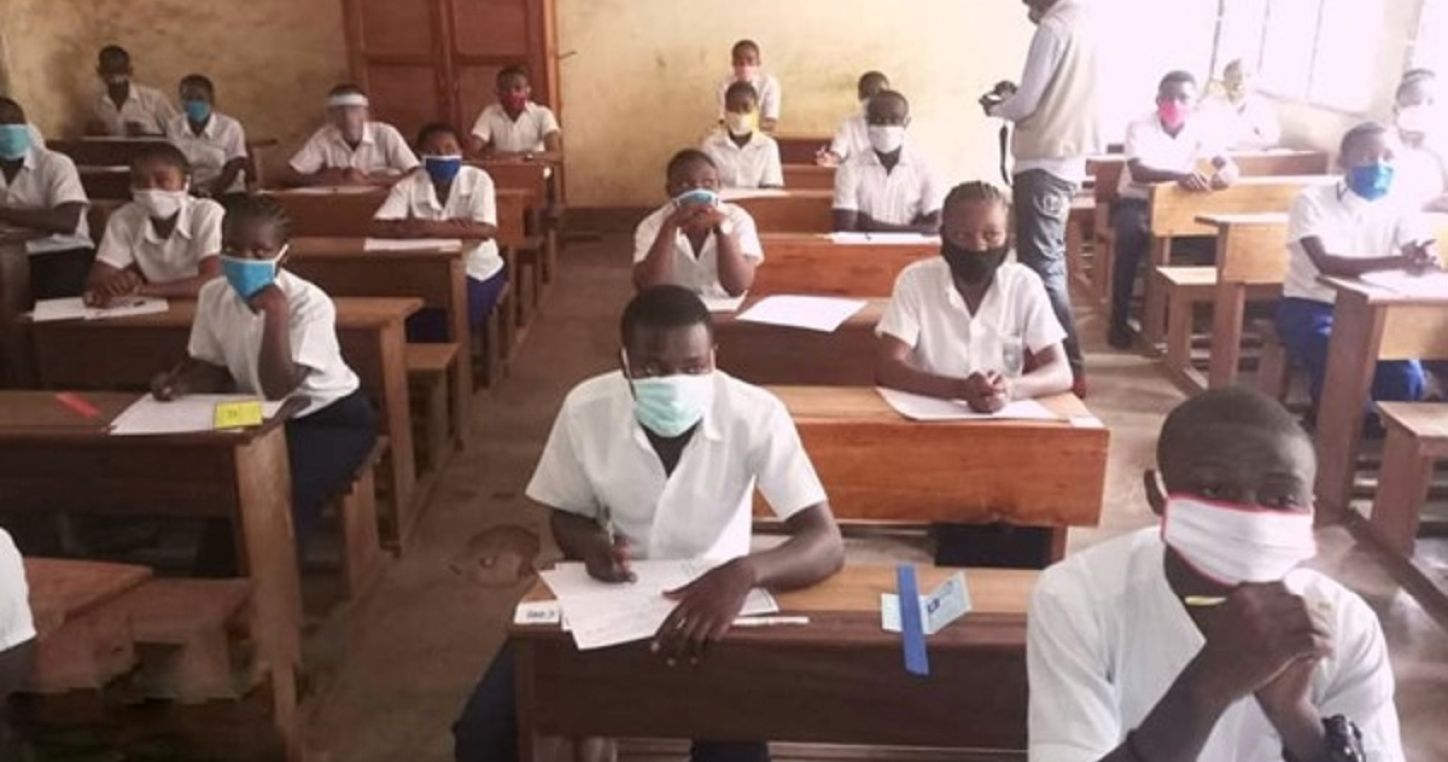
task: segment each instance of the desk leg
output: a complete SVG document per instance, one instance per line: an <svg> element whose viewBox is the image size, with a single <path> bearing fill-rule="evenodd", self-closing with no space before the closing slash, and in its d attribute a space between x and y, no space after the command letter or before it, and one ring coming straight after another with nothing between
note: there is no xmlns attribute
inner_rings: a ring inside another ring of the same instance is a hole
<svg viewBox="0 0 1448 762"><path fill-rule="evenodd" d="M537 658L537 650L534 644L524 639L517 639L510 644L514 651L516 679L516 698L518 741L518 759L522 762L547 762L544 745L535 730L536 676L535 662Z"/></svg>
<svg viewBox="0 0 1448 762"><path fill-rule="evenodd" d="M1155 275L1156 267L1168 265L1170 261L1171 238L1163 238L1153 237L1148 260L1143 277L1144 285L1144 304L1142 320L1142 338L1148 349L1154 349L1163 339L1163 329L1166 315L1165 294Z"/></svg>
<svg viewBox="0 0 1448 762"><path fill-rule="evenodd" d="M1114 258L1114 235L1110 220L1109 210L1098 207L1095 225L1091 277L1094 295L1098 303L1104 307L1109 305L1111 296L1112 273Z"/></svg>
<svg viewBox="0 0 1448 762"><path fill-rule="evenodd" d="M407 381L403 321L397 320L378 331L378 355L384 378L383 401L390 446L392 488L399 544L405 545L417 519L412 503L416 478Z"/></svg>
<svg viewBox="0 0 1448 762"><path fill-rule="evenodd" d="M1341 521L1348 506L1355 473L1355 460L1386 317L1384 310L1372 307L1363 294L1340 290L1337 295L1325 377L1317 417L1316 444L1319 468L1316 487L1319 524Z"/></svg>
<svg viewBox="0 0 1448 762"><path fill-rule="evenodd" d="M1209 388L1215 389L1230 386L1236 379L1240 360L1246 299L1246 284L1218 282L1213 309L1213 327L1211 339L1209 377Z"/></svg>
<svg viewBox="0 0 1448 762"><path fill-rule="evenodd" d="M1433 460L1424 456L1419 450L1415 437L1399 426L1390 424L1382 458L1378 487L1369 522L1371 526L1390 549L1409 559L1413 558L1417 533L1422 511L1426 503L1433 472Z"/></svg>
<svg viewBox="0 0 1448 762"><path fill-rule="evenodd" d="M451 302L447 312L451 317L451 339L460 346L452 378L453 394L453 436L457 449L465 449L470 427L471 415L470 410L473 388L473 339L471 326L469 322L469 310L465 271L461 262L456 260L452 264L450 296Z"/></svg>
<svg viewBox="0 0 1448 762"><path fill-rule="evenodd" d="M28 253L24 242L0 243L0 388L26 388L31 380L29 351L24 328L20 322L20 315L31 307L31 297Z"/></svg>

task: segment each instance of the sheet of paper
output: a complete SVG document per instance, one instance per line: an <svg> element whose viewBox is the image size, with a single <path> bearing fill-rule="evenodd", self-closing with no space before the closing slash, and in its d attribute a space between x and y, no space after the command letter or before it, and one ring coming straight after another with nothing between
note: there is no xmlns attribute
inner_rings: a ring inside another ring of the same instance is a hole
<svg viewBox="0 0 1448 762"><path fill-rule="evenodd" d="M789 192L783 189L766 189L733 188L719 190L719 200L730 202L745 199L757 198L786 197Z"/></svg>
<svg viewBox="0 0 1448 762"><path fill-rule="evenodd" d="M1381 271L1361 275L1361 280L1371 285L1388 289L1405 296L1439 297L1448 300L1448 273L1438 272L1421 275L1413 275L1403 271Z"/></svg>
<svg viewBox="0 0 1448 762"><path fill-rule="evenodd" d="M748 310L738 315L738 320L805 329L832 334L847 320L866 306L866 301L828 297L806 296L769 296L756 303Z"/></svg>
<svg viewBox="0 0 1448 762"><path fill-rule="evenodd" d="M140 297L124 297L114 302L111 307L103 308L87 307L80 297L58 299L38 300L35 305L31 320L38 323L54 321L79 319L92 320L122 317L165 312L170 306L165 298Z"/></svg>
<svg viewBox="0 0 1448 762"><path fill-rule="evenodd" d="M833 232L828 235L832 243L839 245L862 245L870 243L870 234L863 232Z"/></svg>
<svg viewBox="0 0 1448 762"><path fill-rule="evenodd" d="M378 188L374 186L364 185L335 185L331 186L312 186L290 189L284 192L307 195L364 194L377 192Z"/></svg>
<svg viewBox="0 0 1448 762"><path fill-rule="evenodd" d="M876 245L883 244L911 245L930 244L940 244L940 236L923 234L915 232L872 232L867 234L869 242Z"/></svg>
<svg viewBox="0 0 1448 762"><path fill-rule="evenodd" d="M920 421L985 420L1059 420L1059 417L1036 400L1017 400L1007 403L1001 410L994 413L979 413L972 410L964 401L946 400L880 387L876 387L877 391L890 407L908 419Z"/></svg>
<svg viewBox="0 0 1448 762"><path fill-rule="evenodd" d="M364 243L364 251L401 251L426 250L459 251L462 246L462 241L457 239L416 238L408 239L395 239L365 238Z"/></svg>
<svg viewBox="0 0 1448 762"><path fill-rule="evenodd" d="M190 395L168 402L162 402L147 394L139 399L119 415L112 424L111 434L120 436L141 435L175 434L214 431L216 406L220 404L250 401L257 399L249 395ZM267 418L275 416L285 402L262 402L263 411Z"/></svg>
<svg viewBox="0 0 1448 762"><path fill-rule="evenodd" d="M513 621L514 625L540 625L561 624L562 618L562 610L560 604L556 601L535 601L533 602L520 602L516 607Z"/></svg>
<svg viewBox="0 0 1448 762"><path fill-rule="evenodd" d="M65 320L85 319L89 308L84 305L80 297L36 300L32 316L32 320L37 323Z"/></svg>
<svg viewBox="0 0 1448 762"><path fill-rule="evenodd" d="M922 623L925 634L930 635L940 631L973 609L963 571L952 576L928 594L919 596ZM899 599L897 595L889 593L881 593L881 625L885 631L898 633L901 629L900 620Z"/></svg>
<svg viewBox="0 0 1448 762"><path fill-rule="evenodd" d="M727 297L701 296L702 300L711 313L734 313L738 311L747 297L747 293L738 297Z"/></svg>

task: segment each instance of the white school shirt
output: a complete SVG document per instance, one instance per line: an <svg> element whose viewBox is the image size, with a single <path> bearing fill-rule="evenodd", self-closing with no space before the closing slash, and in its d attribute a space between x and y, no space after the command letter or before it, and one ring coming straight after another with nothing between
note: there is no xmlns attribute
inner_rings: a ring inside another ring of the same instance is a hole
<svg viewBox="0 0 1448 762"><path fill-rule="evenodd" d="M355 150L347 144L339 129L329 123L318 129L291 159L290 166L300 174L312 174L326 168L353 169L369 173L386 171L395 174L405 173L418 166L419 162L396 128L381 122L370 121L365 123L362 138Z"/></svg>
<svg viewBox="0 0 1448 762"><path fill-rule="evenodd" d="M781 111L781 89L779 81L773 75L766 73L761 73L758 78L750 81L756 91L762 119L779 120ZM737 81L732 71L723 78L717 90L717 101L719 115L722 119L726 111L725 105L727 90Z"/></svg>
<svg viewBox="0 0 1448 762"><path fill-rule="evenodd" d="M1320 238L1326 251L1335 256L1370 258L1398 255L1403 245L1431 238L1424 215L1416 208L1409 206L1402 197L1392 195L1376 201L1368 201L1350 190L1343 181L1304 189L1290 208L1288 222L1289 264L1283 290L1284 297L1307 299L1329 304L1335 302L1335 290L1318 282L1319 271L1313 264L1300 242L1304 238L1314 236Z"/></svg>
<svg viewBox="0 0 1448 762"><path fill-rule="evenodd" d="M297 417L309 415L359 389L359 379L342 358L335 325L335 308L332 301L319 287L282 269L274 281L288 299L290 321L289 339L293 362L307 368L307 373L292 395L306 399L308 404ZM259 372L259 355L263 339L264 315L254 312L224 278L216 278L203 286L199 293L188 348L190 357L228 369L239 393L263 395Z"/></svg>
<svg viewBox="0 0 1448 762"><path fill-rule="evenodd" d="M0 651L6 651L36 637L32 614L29 603L29 590L22 557L10 536L4 529L0 529Z"/></svg>
<svg viewBox="0 0 1448 762"><path fill-rule="evenodd" d="M1179 133L1174 137L1163 128L1158 113L1154 112L1133 122L1128 126L1124 150L1128 165L1121 174L1118 189L1120 196L1137 199L1148 199L1151 183L1137 183L1131 174L1129 161L1138 160L1147 167L1163 171L1184 172L1193 171L1198 161L1204 159L1227 158L1217 123L1207 115L1196 114L1189 118Z"/></svg>
<svg viewBox="0 0 1448 762"><path fill-rule="evenodd" d="M836 170L833 203L833 209L861 212L880 222L901 225L912 224L918 217L940 210L944 201L945 189L924 157L907 144L902 149L898 163L888 173L874 149L858 152Z"/></svg>
<svg viewBox="0 0 1448 762"><path fill-rule="evenodd" d="M495 225L497 221L494 182L485 171L475 166L463 165L453 181L446 204L440 204L431 176L424 170L420 169L393 185L386 200L374 215L375 220L400 220L410 217L434 221L460 219ZM504 267L496 240L479 241L464 257L467 276L477 280L487 280Z"/></svg>
<svg viewBox="0 0 1448 762"><path fill-rule="evenodd" d="M147 134L165 135L167 125L178 113L177 109L165 95L158 89L130 82L128 96L118 109L103 86L100 92L94 110L94 117L104 125L108 134L114 136L127 136L126 122L139 122Z"/></svg>
<svg viewBox="0 0 1448 762"><path fill-rule="evenodd" d="M782 187L784 183L779 147L773 138L756 129L742 148L732 140L727 129L722 128L712 133L704 142L701 148L715 163L719 171L721 186L725 188L741 188Z"/></svg>
<svg viewBox="0 0 1448 762"><path fill-rule="evenodd" d="M1148 527L1076 554L1042 572L1033 593L1028 614L1027 656L1030 696L1028 722L1029 762L1094 762L1125 741L1126 734L1141 723L1206 641L1167 582L1163 566L1165 549L1158 527ZM1320 573L1300 568L1289 575L1288 584L1309 600L1331 603L1335 652L1315 673L1310 699L1323 718L1343 714L1362 729L1367 758L1376 762L1403 762L1397 714L1393 702L1394 680L1379 620L1361 598ZM1251 696L1232 704L1221 717L1198 758L1204 762L1259 762L1282 759L1282 741Z"/></svg>
<svg viewBox="0 0 1448 762"><path fill-rule="evenodd" d="M713 231L709 232L697 257L686 234L679 230L675 236L673 272L675 284L689 289L705 298L730 298L719 281L718 266L717 237ZM764 261L764 254L754 221L747 211L731 203L721 202L720 207L739 239L741 252L745 258L757 263ZM636 229L634 259L635 264L645 260L666 218L676 209L670 201L642 220Z"/></svg>
<svg viewBox="0 0 1448 762"><path fill-rule="evenodd" d="M1041 278L1028 267L1011 261L1001 264L975 315L971 314L954 283L948 263L940 256L909 265L897 278L889 304L876 330L877 335L891 335L911 347L910 364L929 373L958 378L991 370L1005 374L1010 367L1023 365L1026 350L1036 354L1065 340L1065 333L1055 316ZM1017 360L1007 364L1005 355L1012 354Z"/></svg>
<svg viewBox="0 0 1448 762"><path fill-rule="evenodd" d="M74 163L68 156L33 145L27 152L14 179L9 181L0 172L0 205L29 209L52 209L64 204L78 202L89 206L89 202ZM27 242L27 250L30 255L92 247L86 214L83 210L76 229L71 233L56 233L43 238Z"/></svg>
<svg viewBox="0 0 1448 762"><path fill-rule="evenodd" d="M471 133L486 143L491 143L493 150L517 153L541 152L546 150L544 139L546 135L560 131L560 126L553 112L546 107L528 100L516 121L510 118L500 103L493 103L484 108L475 121Z"/></svg>
<svg viewBox="0 0 1448 762"><path fill-rule="evenodd" d="M868 136L868 127L865 115L860 112L845 119L837 129L829 147L829 151L838 157L842 163L856 155L871 151L872 149Z"/></svg>
<svg viewBox="0 0 1448 762"><path fill-rule="evenodd" d="M526 492L529 498L554 509L601 520L607 515L638 558L667 559L703 558L721 562L748 554L750 548L753 496L756 486L779 518L784 519L827 499L784 403L770 393L715 370L715 397L670 475L666 475L660 459L637 420L628 380L617 371L591 378L573 389L565 399Z"/></svg>
<svg viewBox="0 0 1448 762"><path fill-rule="evenodd" d="M1394 163L1395 173L1393 192L1415 209L1423 209L1432 202L1448 195L1448 157L1431 147L1411 148L1404 146L1398 154Z"/></svg>
<svg viewBox="0 0 1448 762"><path fill-rule="evenodd" d="M1248 95L1241 104L1234 104L1226 95L1209 97L1203 104L1203 113L1218 121L1218 129L1225 145L1232 149L1253 150L1277 147L1281 140L1281 127L1273 104L1262 96L1254 93Z"/></svg>
<svg viewBox="0 0 1448 762"><path fill-rule="evenodd" d="M187 115L181 114L167 123L166 137L186 156L192 167L193 184L210 186L221 174L223 167L232 160L247 157L246 137L241 123L234 118L213 111L199 136L192 130ZM230 193L245 192L245 173L241 172L224 192Z"/></svg>
<svg viewBox="0 0 1448 762"><path fill-rule="evenodd" d="M118 269L124 269L135 264L148 283L166 283L193 277L199 274L199 263L204 257L218 256L221 251L221 226L225 212L221 205L212 200L195 198L188 195L182 203L174 229L166 239L159 238L147 210L134 202L126 204L110 216L96 256L97 260Z"/></svg>

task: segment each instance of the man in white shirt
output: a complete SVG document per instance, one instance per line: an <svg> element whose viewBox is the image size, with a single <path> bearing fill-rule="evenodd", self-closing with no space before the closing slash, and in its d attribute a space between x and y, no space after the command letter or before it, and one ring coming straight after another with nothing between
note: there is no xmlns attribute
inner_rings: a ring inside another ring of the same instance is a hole
<svg viewBox="0 0 1448 762"><path fill-rule="evenodd" d="M89 203L74 163L69 157L32 143L31 131L22 108L13 100L0 96L0 224L40 231L48 236L27 242L32 296L39 299L79 296L82 291L94 254L86 218Z"/></svg>
<svg viewBox="0 0 1448 762"><path fill-rule="evenodd" d="M328 123L316 131L290 161L290 181L296 185L391 185L399 175L415 170L419 162L399 132L392 125L370 120L369 100L359 87L344 84L336 87L329 93L326 106Z"/></svg>
<svg viewBox="0 0 1448 762"><path fill-rule="evenodd" d="M1443 144L1446 135L1443 125L1448 113L1437 101L1437 78L1430 72L1418 70L1404 75L1395 95L1394 116L1401 144L1395 164L1397 168L1396 192L1409 206L1431 212L1448 212L1448 153Z"/></svg>
<svg viewBox="0 0 1448 762"><path fill-rule="evenodd" d="M1278 146L1281 139L1281 127L1274 108L1267 99L1253 90L1251 73L1240 58L1227 64L1223 72L1220 92L1208 97L1203 107L1218 121L1225 145L1229 148L1243 150L1259 150Z"/></svg>
<svg viewBox="0 0 1448 762"><path fill-rule="evenodd" d="M133 74L131 60L127 51L117 45L108 45L99 51L97 73L105 87L96 100L93 117L87 128L88 134L130 137L165 134L166 126L177 114L176 109L160 90L132 82Z"/></svg>
<svg viewBox="0 0 1448 762"><path fill-rule="evenodd" d="M838 166L853 156L871 150L867 131L866 116L869 100L879 92L891 89L890 83L886 75L878 71L869 71L862 75L857 83L857 94L859 109L844 120L835 133L829 146L821 149L816 156L816 163L822 166Z"/></svg>
<svg viewBox="0 0 1448 762"><path fill-rule="evenodd" d="M721 121L727 111L726 96L728 88L735 82L747 82L755 88L761 108L760 128L766 132L773 132L779 122L781 111L781 89L779 81L772 75L761 71L762 55L759 45L755 42L747 39L736 42L731 51L732 72L722 79L717 90L718 109Z"/></svg>
<svg viewBox="0 0 1448 762"><path fill-rule="evenodd" d="M1267 397L1239 387L1208 391L1180 405L1165 421L1156 450L1161 474L1147 473L1148 499L1163 523L1093 547L1045 570L1034 589L1028 615L1029 755L1031 762L1143 762L1150 761L1257 762L1264 760L1403 762L1392 671L1379 622L1363 600L1326 576L1298 566L1317 553L1312 526L1315 461L1312 443L1289 412Z"/></svg>
<svg viewBox="0 0 1448 762"><path fill-rule="evenodd" d="M701 148L714 162L719 172L722 188L778 188L784 185L779 147L775 140L759 130L758 97L750 83L738 82L730 86L726 97L727 109L724 125L706 138Z"/></svg>
<svg viewBox="0 0 1448 762"><path fill-rule="evenodd" d="M835 573L843 562L843 545L823 490L787 410L776 397L715 370L713 327L706 305L684 288L666 285L641 290L623 312L619 370L589 380L575 388L564 402L526 494L548 509L554 537L566 557L584 561L591 577L607 582L627 582L630 559L706 559L719 565L686 587L666 594L680 603L656 635L653 650L670 664L704 658L706 646L726 634L751 588L786 589L813 585ZM503 762L517 759L512 656L506 645L472 696L455 729L457 760ZM783 521L790 538L771 549L751 553L752 504L756 487ZM694 743L693 760L768 760L763 743Z"/></svg>
<svg viewBox="0 0 1448 762"><path fill-rule="evenodd" d="M215 89L210 79L202 75L193 74L182 78L179 88L184 113L172 119L166 129L167 138L184 153L191 165L193 176L192 192L203 197L217 197L231 193L244 193L246 189L244 170L248 155L245 132L239 120L214 111Z"/></svg>
<svg viewBox="0 0 1448 762"><path fill-rule="evenodd" d="M34 625L28 597L28 586L22 557L8 533L0 528L0 759L25 759L10 728L9 697L19 690L30 674L37 634Z"/></svg>
<svg viewBox="0 0 1448 762"><path fill-rule="evenodd" d="M836 231L937 233L945 190L926 158L908 145L906 132L910 122L908 99L898 92L885 90L872 97L867 108L867 134L872 149L852 157L836 171L833 200L833 226Z"/></svg>
<svg viewBox="0 0 1448 762"><path fill-rule="evenodd" d="M469 147L472 152L500 156L521 155L536 156L541 155L557 160L562 159L562 132L556 117L550 109L531 101L531 89L526 72L522 67L510 66L499 71L496 81L498 102L489 105L479 114L472 128Z"/></svg>

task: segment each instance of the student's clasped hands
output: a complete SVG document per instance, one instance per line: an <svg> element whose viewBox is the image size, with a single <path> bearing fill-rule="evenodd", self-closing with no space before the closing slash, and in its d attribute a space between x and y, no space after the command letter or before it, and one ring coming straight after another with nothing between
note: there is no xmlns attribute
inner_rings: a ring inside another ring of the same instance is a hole
<svg viewBox="0 0 1448 762"><path fill-rule="evenodd" d="M1010 399L1009 380L996 371L974 372L964 380L962 397L976 413L993 413L1002 409Z"/></svg>
<svg viewBox="0 0 1448 762"><path fill-rule="evenodd" d="M1430 240L1422 242L1411 242L1402 247L1401 254L1404 261L1405 269L1414 274L1423 274L1441 269L1441 262L1433 249L1435 242Z"/></svg>
<svg viewBox="0 0 1448 762"><path fill-rule="evenodd" d="M95 288L86 290L82 296L84 304L91 307L107 307L112 300L138 293L144 281L138 272L130 269L125 269L106 279Z"/></svg>
<svg viewBox="0 0 1448 762"><path fill-rule="evenodd" d="M706 204L680 206L669 216L669 223L688 233L697 233L710 230L725 222L725 215L717 206Z"/></svg>

